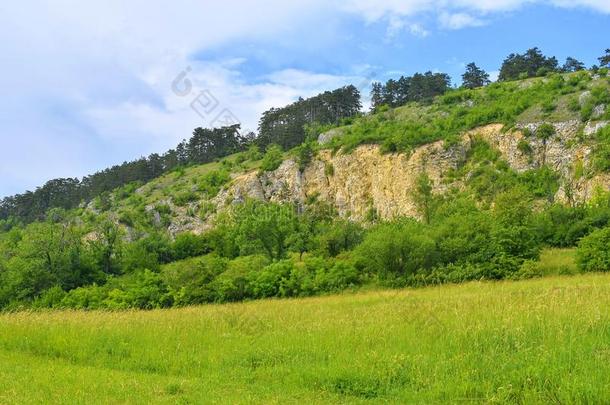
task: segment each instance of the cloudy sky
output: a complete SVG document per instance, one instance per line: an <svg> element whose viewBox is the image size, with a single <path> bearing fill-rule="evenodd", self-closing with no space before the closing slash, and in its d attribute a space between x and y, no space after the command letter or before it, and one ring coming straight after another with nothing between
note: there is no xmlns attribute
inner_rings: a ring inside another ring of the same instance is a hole
<svg viewBox="0 0 610 405"><path fill-rule="evenodd" d="M365 89L372 79L380 80L426 70L448 72L457 83L466 63L474 61L489 72L496 72L505 55L535 46L562 60L571 55L591 65L610 43L610 1L602 0L322 0L215 1L102 0L4 0L0 5L0 152L0 197L31 189L54 177L76 177L154 152L163 152L190 134L195 126L210 126L228 111L247 128L255 129L259 114L268 108L350 83Z"/></svg>

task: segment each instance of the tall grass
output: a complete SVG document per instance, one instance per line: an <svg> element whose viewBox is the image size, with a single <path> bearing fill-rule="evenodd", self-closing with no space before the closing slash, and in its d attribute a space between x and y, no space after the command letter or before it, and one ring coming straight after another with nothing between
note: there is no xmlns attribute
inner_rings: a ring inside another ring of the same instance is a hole
<svg viewBox="0 0 610 405"><path fill-rule="evenodd" d="M21 313L0 315L0 403L296 403L362 403L366 402L415 403L477 402L508 403L604 403L610 391L610 275L585 275L513 282L479 283L414 290L381 291L294 300L271 300L237 304L142 312L75 312Z"/></svg>

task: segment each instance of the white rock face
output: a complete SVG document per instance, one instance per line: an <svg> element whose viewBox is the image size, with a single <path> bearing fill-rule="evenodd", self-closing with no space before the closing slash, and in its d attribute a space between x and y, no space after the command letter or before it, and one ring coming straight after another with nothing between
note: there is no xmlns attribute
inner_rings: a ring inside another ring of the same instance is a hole
<svg viewBox="0 0 610 405"><path fill-rule="evenodd" d="M606 105L602 104L595 106L594 108L591 116L593 119L597 119L604 115L604 114L606 110Z"/></svg>
<svg viewBox="0 0 610 405"><path fill-rule="evenodd" d="M448 147L441 141L419 147L409 154L393 153L381 155L379 145L361 145L349 153L321 150L302 173L294 160L285 160L276 171L265 173L254 171L236 176L228 187L220 192L211 202L219 213L230 205L241 203L248 198L274 202L289 202L301 205L313 199L331 204L340 215L356 220L364 219L373 209L382 219L402 216L419 217L413 198L415 185L419 176L425 172L433 184L434 193L441 194L452 188L463 188L461 181L448 180L447 173L458 168L464 162L475 138L484 140L501 153L503 159L516 171L521 172L547 165L561 175L560 188L556 195L556 200L566 203L582 202L591 198L598 187L608 190L610 178L607 174L590 175L591 146L578 138L582 124L578 120L553 124L557 133L546 142L533 136L525 137L521 129L504 132L501 124L488 125L466 133L458 144ZM203 220L186 216L185 208L175 207L177 211L172 220L171 233L188 230L200 233L213 225L213 217ZM585 135L593 133L608 123L587 124L584 130ZM520 142L528 142L531 152L523 152L519 146ZM533 123L525 126L533 132L543 123ZM581 175L574 176L576 166Z"/></svg>
<svg viewBox="0 0 610 405"><path fill-rule="evenodd" d="M591 123L591 122L587 123L585 127L584 126L583 134L588 137L595 134L596 133L601 129L608 125L609 121L600 121L602 122Z"/></svg>
<svg viewBox="0 0 610 405"><path fill-rule="evenodd" d="M336 128L321 134L318 137L318 143L322 145L326 144L329 142L334 138L341 135L342 134L342 130L338 128Z"/></svg>

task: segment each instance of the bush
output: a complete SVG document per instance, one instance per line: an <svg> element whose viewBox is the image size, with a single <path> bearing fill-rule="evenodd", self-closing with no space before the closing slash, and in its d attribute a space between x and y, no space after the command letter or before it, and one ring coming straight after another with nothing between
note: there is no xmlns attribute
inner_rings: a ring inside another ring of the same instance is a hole
<svg viewBox="0 0 610 405"><path fill-rule="evenodd" d="M517 148L521 153L528 156L532 154L533 150L530 144L527 140L523 139L521 139L518 143Z"/></svg>
<svg viewBox="0 0 610 405"><path fill-rule="evenodd" d="M208 199L215 197L218 193L222 187L230 181L230 176L229 171L225 170L216 170L208 173L203 176L198 183L198 187L199 191L204 193Z"/></svg>
<svg viewBox="0 0 610 405"><path fill-rule="evenodd" d="M226 271L221 274L212 282L212 286L217 302L231 302L238 301L255 297L252 281L256 279L263 268L269 264L269 260L264 256L258 254L253 256L247 256L239 257L229 262Z"/></svg>
<svg viewBox="0 0 610 405"><path fill-rule="evenodd" d="M208 239L203 235L196 235L188 232L177 235L174 241L171 245L171 253L172 259L177 261L206 254L210 252L211 250Z"/></svg>
<svg viewBox="0 0 610 405"><path fill-rule="evenodd" d="M556 132L555 128L552 124L546 123L542 123L536 130L536 136L544 141L545 141L549 139L553 136L554 136Z"/></svg>
<svg viewBox="0 0 610 405"><path fill-rule="evenodd" d="M597 142L593 149L593 166L596 170L604 172L610 171L610 124L601 129L596 133L596 138Z"/></svg>
<svg viewBox="0 0 610 405"><path fill-rule="evenodd" d="M186 206L188 203L196 201L199 199L198 195L193 191L184 191L174 195L171 200L175 203L174 204L180 207Z"/></svg>
<svg viewBox="0 0 610 405"><path fill-rule="evenodd" d="M517 280L521 280L535 278L544 277L544 270L541 266L539 262L532 260L526 260L521 266L518 271L511 275L510 279Z"/></svg>
<svg viewBox="0 0 610 405"><path fill-rule="evenodd" d="M108 286L108 293L102 304L105 308L117 310L124 309L153 309L167 307L171 306L173 302L166 286L159 274L146 269L128 277L114 279Z"/></svg>
<svg viewBox="0 0 610 405"><path fill-rule="evenodd" d="M246 158L251 161L257 161L261 159L262 155L258 146L254 144L251 144L245 154Z"/></svg>
<svg viewBox="0 0 610 405"><path fill-rule="evenodd" d="M352 264L344 261L337 261L329 268L322 268L316 273L315 280L316 290L328 292L337 292L360 284L359 272L357 270Z"/></svg>
<svg viewBox="0 0 610 405"><path fill-rule="evenodd" d="M294 269L294 263L290 260L283 260L271 264L262 269L255 277L252 282L252 290L255 298L276 297L282 295L282 286L286 283Z"/></svg>
<svg viewBox="0 0 610 405"><path fill-rule="evenodd" d="M312 160L314 155L314 149L311 142L305 142L296 148L296 157L300 172L303 172Z"/></svg>
<svg viewBox="0 0 610 405"><path fill-rule="evenodd" d="M81 310L86 309L100 309L104 308L103 300L107 297L107 291L105 287L94 285L77 288L68 292L64 297L59 305L60 307L65 308L77 309Z"/></svg>
<svg viewBox="0 0 610 405"><path fill-rule="evenodd" d="M216 294L212 284L215 279L226 270L228 264L228 260L214 255L210 255L202 257L175 262L164 266L161 273L164 282L168 288L168 292L171 296L174 304L179 306L192 305L213 302L216 300Z"/></svg>
<svg viewBox="0 0 610 405"><path fill-rule="evenodd" d="M398 278L403 278L414 273L419 270L432 268L438 261L436 246L434 240L427 234L426 229L422 224L412 220L406 220L401 222L382 224L371 230L362 243L356 250L356 256L360 264L367 272L379 275L381 279L390 280Z"/></svg>
<svg viewBox="0 0 610 405"><path fill-rule="evenodd" d="M596 271L610 271L610 226L593 232L580 240L577 250L577 263L580 269L585 272Z"/></svg>
<svg viewBox="0 0 610 405"><path fill-rule="evenodd" d="M277 169L281 164L283 160L283 155L281 147L278 145L272 144L267 147L265 154L261 163L261 170L266 172L269 171L273 171Z"/></svg>
<svg viewBox="0 0 610 405"><path fill-rule="evenodd" d="M32 304L32 308L38 309L47 308L61 308L61 303L65 296L66 296L66 292L62 288L58 286L54 286L47 290L42 293Z"/></svg>

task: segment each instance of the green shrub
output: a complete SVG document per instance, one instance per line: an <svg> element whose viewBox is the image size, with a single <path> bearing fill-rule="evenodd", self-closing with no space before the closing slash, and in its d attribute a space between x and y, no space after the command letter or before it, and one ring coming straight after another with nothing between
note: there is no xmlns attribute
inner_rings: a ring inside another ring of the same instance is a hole
<svg viewBox="0 0 610 405"><path fill-rule="evenodd" d="M389 280L403 278L421 269L430 269L436 264L438 260L435 242L427 233L423 225L415 221L406 220L401 222L384 224L378 226L367 234L363 242L356 250L356 256L362 268L369 273L378 275L383 279Z"/></svg>
<svg viewBox="0 0 610 405"><path fill-rule="evenodd" d="M610 171L610 125L608 125L598 131L595 136L596 140L596 143L593 148L593 168L597 170L602 172L606 172Z"/></svg>
<svg viewBox="0 0 610 405"><path fill-rule="evenodd" d="M199 198L197 194L193 191L188 190L190 191L183 191L173 196L172 200L176 206L182 207L186 205L191 202L197 201Z"/></svg>
<svg viewBox="0 0 610 405"><path fill-rule="evenodd" d="M168 287L168 291L172 298L174 304L179 306L200 304L204 303L213 302L217 299L217 295L212 284L215 279L226 270L228 263L227 259L221 258L216 255L210 255L206 256L175 262L164 266L161 273L164 282Z"/></svg>
<svg viewBox="0 0 610 405"><path fill-rule="evenodd" d="M579 100L577 96L573 96L569 98L567 104L568 109L573 112L579 112L581 108L581 106Z"/></svg>
<svg viewBox="0 0 610 405"><path fill-rule="evenodd" d="M547 114L552 112L556 110L557 106L555 102L552 100L547 100L542 103L542 111Z"/></svg>
<svg viewBox="0 0 610 405"><path fill-rule="evenodd" d="M556 134L556 130L554 126L552 124L548 123L542 123L536 130L536 136L544 141L548 140L549 139Z"/></svg>
<svg viewBox="0 0 610 405"><path fill-rule="evenodd" d="M231 179L230 174L228 170L216 170L210 172L206 174L200 179L198 183L198 187L199 191L205 194L206 198L210 199L216 196L222 187L228 183Z"/></svg>
<svg viewBox="0 0 610 405"><path fill-rule="evenodd" d="M104 308L103 300L107 297L107 288L95 285L90 286L77 288L70 291L66 294L59 305L60 307L65 308L77 309L81 310L86 309L100 309Z"/></svg>
<svg viewBox="0 0 610 405"><path fill-rule="evenodd" d="M610 227L606 227L595 231L588 235L582 238L578 244L577 251L577 263L580 269L585 272L596 271L610 271Z"/></svg>
<svg viewBox="0 0 610 405"><path fill-rule="evenodd" d="M510 279L517 280L521 280L535 278L543 277L545 275L543 269L538 261L530 260L526 260L521 266L518 271L511 275Z"/></svg>
<svg viewBox="0 0 610 405"><path fill-rule="evenodd" d="M331 267L323 267L316 272L314 283L315 283L317 291L332 292L337 292L360 284L360 280L359 273L355 267L350 263L343 261L336 261Z"/></svg>
<svg viewBox="0 0 610 405"><path fill-rule="evenodd" d="M518 143L517 148L521 153L528 156L532 154L533 150L530 144L527 140L523 139L521 139Z"/></svg>
<svg viewBox="0 0 610 405"><path fill-rule="evenodd" d="M32 304L32 308L36 309L51 308L62 308L62 301L66 295L66 292L59 286L55 286L45 291L38 297L35 300Z"/></svg>
<svg viewBox="0 0 610 405"><path fill-rule="evenodd" d="M295 150L296 154L296 158L300 171L303 172L312 160L314 156L314 148L311 142L305 142L298 146Z"/></svg>
<svg viewBox="0 0 610 405"><path fill-rule="evenodd" d="M203 235L197 235L192 233L186 232L177 235L174 241L171 245L171 253L172 259L177 261L192 257L201 256L210 252L211 249L207 238Z"/></svg>
<svg viewBox="0 0 610 405"><path fill-rule="evenodd" d="M167 204L162 204L164 203L160 204L155 205L155 209L159 214L164 215L171 215L172 213L171 207Z"/></svg>
<svg viewBox="0 0 610 405"><path fill-rule="evenodd" d="M252 289L254 297L259 298L282 296L282 286L286 283L294 269L294 263L290 260L283 260L271 264L265 267L258 273L254 276L252 283Z"/></svg>
<svg viewBox="0 0 610 405"><path fill-rule="evenodd" d="M251 144L245 154L246 158L251 161L257 161L261 159L262 155L258 146L254 144Z"/></svg>
<svg viewBox="0 0 610 405"><path fill-rule="evenodd" d="M252 282L265 266L269 265L269 261L265 256L259 255L245 256L239 257L229 262L226 271L221 274L212 282L212 286L217 302L233 302L255 297Z"/></svg>
<svg viewBox="0 0 610 405"><path fill-rule="evenodd" d="M281 164L283 160L283 155L281 147L278 145L269 145L266 150L265 154L261 163L261 170L265 172L269 171L273 171L277 169Z"/></svg>
<svg viewBox="0 0 610 405"><path fill-rule="evenodd" d="M106 308L116 310L131 309L154 309L172 306L173 302L167 288L160 275L147 269L129 276L115 279L107 286L108 292L102 304Z"/></svg>

